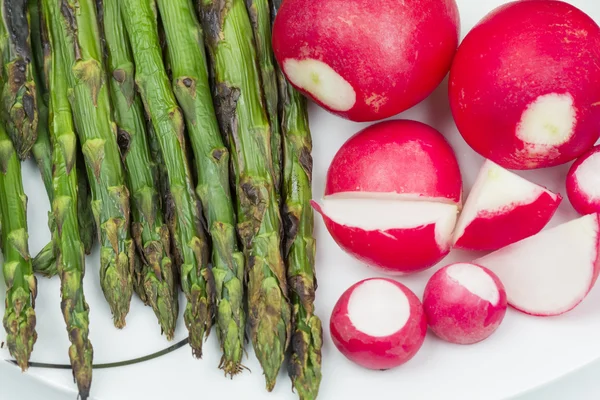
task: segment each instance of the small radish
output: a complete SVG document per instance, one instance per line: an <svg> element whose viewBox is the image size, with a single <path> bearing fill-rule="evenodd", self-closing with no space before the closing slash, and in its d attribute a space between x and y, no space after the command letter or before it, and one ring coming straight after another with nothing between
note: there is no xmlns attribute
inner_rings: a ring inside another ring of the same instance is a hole
<svg viewBox="0 0 600 400"><path fill-rule="evenodd" d="M562 200L562 197L507 170L487 159L481 168L473 187L465 202L464 207L458 221L454 235L454 247L472 250L495 250L535 234L542 230L547 224L555 213Z"/></svg>
<svg viewBox="0 0 600 400"><path fill-rule="evenodd" d="M504 318L507 307L507 300L504 287L496 275L486 268L471 263L457 263L445 267L437 271L429 280L424 291L423 306L429 326L436 335L446 341L458 344L471 344L479 342L490 336L498 327Z"/></svg>
<svg viewBox="0 0 600 400"><path fill-rule="evenodd" d="M398 274L415 272L431 267L448 254L461 200L462 182L459 167L452 149L439 132L422 123L403 120L397 120L378 123L364 129L351 138L339 149L328 170L325 194L321 205L313 202L314 208L323 216L325 224L333 238L341 248L358 259L385 272Z"/></svg>
<svg viewBox="0 0 600 400"><path fill-rule="evenodd" d="M330 322L330 330L333 342L340 352L350 360L366 368L382 370L393 368L405 363L414 357L423 344L427 329L427 323L421 303L414 293L404 285L391 279L373 278L358 282L344 292L334 307Z"/></svg>
<svg viewBox="0 0 600 400"><path fill-rule="evenodd" d="M395 115L417 104L429 95L440 83L448 71L459 41L460 21L456 0L381 0L376 2L367 0L285 0L282 5L274 22L273 31L273 48L275 56L285 75L294 86L330 112L355 121L376 121Z"/></svg>
<svg viewBox="0 0 600 400"><path fill-rule="evenodd" d="M568 197L572 205L577 212L583 215L600 212L600 146L595 146L573 163L567 175L566 188Z"/></svg>
<svg viewBox="0 0 600 400"><path fill-rule="evenodd" d="M600 91L597 86L600 81L600 27L580 9L563 1L547 0L512 1L493 10L470 31L459 46L451 68L449 83L450 106L457 126L465 141L479 154L509 169L529 169L554 166L571 161L593 146L600 134Z"/></svg>
<svg viewBox="0 0 600 400"><path fill-rule="evenodd" d="M587 295L595 283L600 269L600 257L599 253L600 243L600 219L598 214L590 214L539 233L503 248L478 259L474 263L484 266L496 274L504 284L509 304L515 308L525 313L538 316L553 316L567 312L576 307Z"/></svg>

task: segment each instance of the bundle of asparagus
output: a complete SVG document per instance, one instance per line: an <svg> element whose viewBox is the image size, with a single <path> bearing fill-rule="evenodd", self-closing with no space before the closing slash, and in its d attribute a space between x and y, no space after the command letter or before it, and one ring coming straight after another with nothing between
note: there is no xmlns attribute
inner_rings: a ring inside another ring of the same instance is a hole
<svg viewBox="0 0 600 400"><path fill-rule="evenodd" d="M92 227L96 227L101 247L100 281L117 327L123 327L134 289L153 310L166 337L172 340L178 318L178 280L187 300L184 318L194 356L199 357L214 319L222 352L220 367L230 377L242 371L246 324L269 391L273 389L287 352L291 353L288 371L300 399L316 399L321 379L322 323L314 313L315 290L313 216L311 207L312 147L305 98L288 83L275 62L271 47L271 25L282 0L197 0L197 11L192 0L1 0L0 48L3 58L3 95L0 130L0 205L5 278L8 288L5 324L10 352L25 369L36 338L34 306L36 283L27 249L25 202L21 181L19 159L33 153L53 208L49 218L53 241L40 252L33 265L38 273L61 278L62 310L72 344L68 353L81 398L88 398L91 384L93 350L89 338L88 306L83 293L84 257L93 244ZM11 85L5 83L17 64L22 75ZM87 181L91 190L91 202L87 202Z"/></svg>

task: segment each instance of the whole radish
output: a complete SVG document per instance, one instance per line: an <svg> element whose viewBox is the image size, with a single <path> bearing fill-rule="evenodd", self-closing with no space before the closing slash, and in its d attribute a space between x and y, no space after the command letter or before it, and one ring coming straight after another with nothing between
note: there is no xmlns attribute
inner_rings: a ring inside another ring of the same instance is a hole
<svg viewBox="0 0 600 400"><path fill-rule="evenodd" d="M508 169L529 169L559 165L573 160L592 146L600 135L600 89L600 28L588 15L571 4L556 0L529 0L508 3L493 10L468 33L459 47L450 72L449 93L451 109L457 126L464 139L476 152Z"/></svg>
<svg viewBox="0 0 600 400"><path fill-rule="evenodd" d="M417 104L430 94L446 75L457 47L459 35L459 14L455 0L286 0L280 8L273 27L273 49L278 62L289 81L298 89L329 111L354 121L376 121L395 115Z"/></svg>
<svg viewBox="0 0 600 400"><path fill-rule="evenodd" d="M427 329L427 324L421 303L414 293L400 283L391 279L373 278L358 282L345 291L336 304L331 315L330 328L332 339L339 351L352 361L366 368L381 370L393 368L403 364L413 358L423 344Z"/></svg>
<svg viewBox="0 0 600 400"><path fill-rule="evenodd" d="M440 133L431 127L419 122L404 120L394 120L375 124L360 131L346 142L337 152L328 170L325 195L320 204L313 202L313 206L323 217L327 229L339 246L358 260L391 274L402 274L418 272L434 265L450 252L453 231L461 204L462 190L462 180L457 160L451 147Z"/></svg>
<svg viewBox="0 0 600 400"><path fill-rule="evenodd" d="M479 342L490 336L498 327L504 318L507 308L507 299L505 289L498 277L491 271L478 265L467 263L457 263L445 267L439 270L430 278L424 291L423 304L428 323L434 333L443 340L458 344L471 344Z"/></svg>
<svg viewBox="0 0 600 400"><path fill-rule="evenodd" d="M572 165L567 175L566 187L569 200L572 205L577 212L583 215L594 213L600 213L600 146L595 146L579 158Z"/></svg>

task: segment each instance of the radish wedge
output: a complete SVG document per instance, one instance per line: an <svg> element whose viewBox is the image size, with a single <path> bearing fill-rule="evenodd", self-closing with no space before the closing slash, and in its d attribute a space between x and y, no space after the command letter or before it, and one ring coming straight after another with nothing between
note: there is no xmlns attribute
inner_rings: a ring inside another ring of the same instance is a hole
<svg viewBox="0 0 600 400"><path fill-rule="evenodd" d="M537 316L554 316L570 311L584 299L594 285L600 269L600 259L598 254L600 223L599 214L590 214L546 230L480 258L473 262L489 269L499 277L505 287L509 304L520 311Z"/></svg>
<svg viewBox="0 0 600 400"><path fill-rule="evenodd" d="M454 247L472 250L496 250L535 234L542 230L547 224L555 213L562 200L562 197L507 170L487 159L483 165L468 197L456 227L454 238Z"/></svg>

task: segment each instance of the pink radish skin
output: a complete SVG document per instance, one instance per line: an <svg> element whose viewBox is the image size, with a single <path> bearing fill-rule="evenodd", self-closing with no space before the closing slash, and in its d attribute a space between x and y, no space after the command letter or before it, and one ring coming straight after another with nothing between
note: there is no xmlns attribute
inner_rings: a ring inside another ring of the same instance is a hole
<svg viewBox="0 0 600 400"><path fill-rule="evenodd" d="M312 206L323 216L326 227L338 245L345 251L359 260L390 274L404 274L418 272L433 266L450 252L452 233L460 207L462 191L462 180L458 164L452 149L441 134L433 128L418 122L401 120L378 123L364 129L352 137L339 149L328 170L325 195L320 206L315 201Z"/></svg>
<svg viewBox="0 0 600 400"><path fill-rule="evenodd" d="M400 194L408 198L435 198L452 203L461 203L462 179L458 164L453 150L441 133L429 126L420 122L407 120L392 120L374 124L358 132L342 145L334 157L327 172L325 196L343 192L364 192Z"/></svg>
<svg viewBox="0 0 600 400"><path fill-rule="evenodd" d="M472 344L482 341L494 333L504 318L507 307L506 293L502 284L497 276L488 269L474 264L464 263L448 265L436 272L429 280L424 292L423 305L429 326L436 335L446 341L457 344Z"/></svg>
<svg viewBox="0 0 600 400"><path fill-rule="evenodd" d="M582 215L600 212L600 146L595 146L573 163L568 173L566 183L567 196L570 202L576 211Z"/></svg>
<svg viewBox="0 0 600 400"><path fill-rule="evenodd" d="M373 278L358 282L344 292L334 307L330 321L330 329L332 340L339 351L350 360L368 369L383 370L400 366L413 358L423 344L427 329L427 323L421 303L414 293L400 283L390 279Z"/></svg>
<svg viewBox="0 0 600 400"><path fill-rule="evenodd" d="M537 233L543 229L551 219L562 201L562 197L503 168L489 160L485 161L481 169L472 190L467 198L455 230L454 247L471 250L484 251L496 250Z"/></svg>
<svg viewBox="0 0 600 400"><path fill-rule="evenodd" d="M496 274L504 285L509 305L527 314L538 316L556 316L570 311L583 301L596 282L600 268L599 250L600 246L600 219L598 214L590 214L546 230L477 259L474 263L486 267Z"/></svg>
<svg viewBox="0 0 600 400"><path fill-rule="evenodd" d="M273 32L273 49L278 62L287 78L294 86L330 112L354 121L376 121L395 115L415 105L427 97L439 84L447 73L458 44L460 25L458 9L455 0L387 0L375 2L366 0L286 0L280 9L274 23Z"/></svg>
<svg viewBox="0 0 600 400"><path fill-rule="evenodd" d="M508 3L493 10L470 31L459 47L450 72L449 94L451 110L458 128L464 139L476 152L506 168L513 169L531 169L559 165L575 159L591 147L600 135L600 92L596 89L600 78L600 27L586 14L572 5L561 1L547 0L529 0Z"/></svg>

